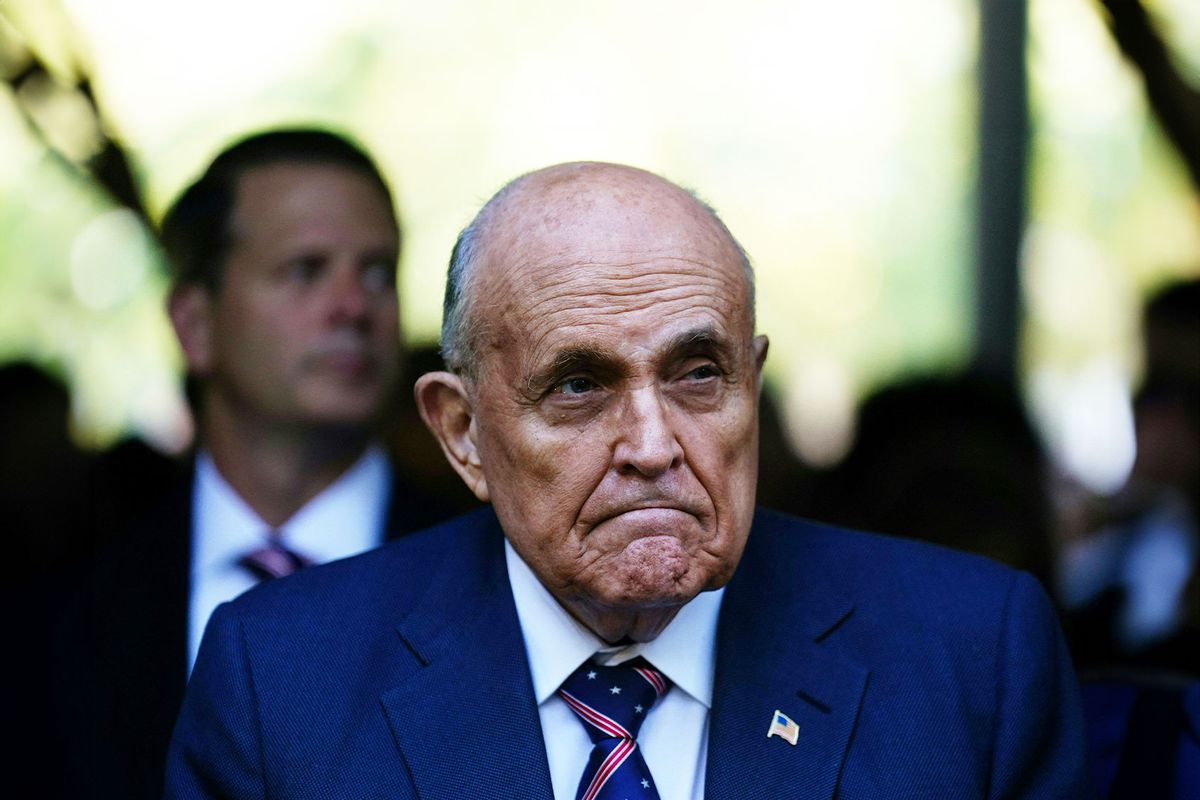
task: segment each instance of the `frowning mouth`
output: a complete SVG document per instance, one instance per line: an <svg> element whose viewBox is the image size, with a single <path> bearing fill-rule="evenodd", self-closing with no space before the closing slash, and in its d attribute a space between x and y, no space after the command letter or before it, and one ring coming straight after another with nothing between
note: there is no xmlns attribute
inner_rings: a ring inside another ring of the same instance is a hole
<svg viewBox="0 0 1200 800"><path fill-rule="evenodd" d="M639 537L658 535L670 535L677 532L683 527L696 524L696 515L676 506L655 505L620 510L605 516L594 528L603 528L613 531L619 530L628 536Z"/></svg>

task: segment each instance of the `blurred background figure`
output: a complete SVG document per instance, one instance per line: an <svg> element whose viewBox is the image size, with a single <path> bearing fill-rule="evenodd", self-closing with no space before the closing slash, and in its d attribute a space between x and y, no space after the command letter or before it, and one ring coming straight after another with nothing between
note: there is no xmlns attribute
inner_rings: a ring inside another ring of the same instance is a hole
<svg viewBox="0 0 1200 800"><path fill-rule="evenodd" d="M173 461L132 436L98 453L79 448L71 432L71 398L66 387L55 376L29 362L17 362L0 367L0 518L3 522L5 555L0 571L0 584L25 589L29 583L88 559L130 523L141 507L171 482L177 469Z"/></svg>
<svg viewBox="0 0 1200 800"><path fill-rule="evenodd" d="M814 471L799 458L793 448L778 399L776 388L770 383L765 383L761 392L759 403L759 451L757 501L758 505L800 516L810 514L812 507L812 493L814 486Z"/></svg>
<svg viewBox="0 0 1200 800"><path fill-rule="evenodd" d="M165 215L161 233L172 271L169 314L184 355L198 423L197 451L186 475L161 497L146 496L147 512L99 554L58 628L52 679L61 796L131 798L160 796L166 746L207 618L216 606L267 579L365 550L389 538L432 525L450 514L434 494L417 490L393 468L385 439L402 368L396 287L400 234L388 186L370 158L349 140L323 130L294 129L257 134L225 150Z"/></svg>
<svg viewBox="0 0 1200 800"><path fill-rule="evenodd" d="M818 479L809 513L816 518L875 531L914 538L980 554L1028 571L1049 585L1052 575L1053 549L1051 508L1047 492L1048 468L1046 456L1014 389L971 375L909 379L884 388L871 395L859 410L855 443L843 463Z"/></svg>
<svg viewBox="0 0 1200 800"><path fill-rule="evenodd" d="M1083 684L1082 693L1094 786L1102 797L1111 800L1197 800L1200 796L1200 680L1189 682L1161 678L1154 680L1093 680Z"/></svg>
<svg viewBox="0 0 1200 800"><path fill-rule="evenodd" d="M1094 533L1068 545L1062 562L1061 593L1068 610L1068 632L1079 668L1083 670L1128 666L1181 670L1200 679L1200 493L1200 279L1170 284L1149 299L1143 317L1145 363L1143 383L1133 402L1137 453L1128 484L1110 500Z"/></svg>
<svg viewBox="0 0 1200 800"><path fill-rule="evenodd" d="M87 544L87 479L89 459L71 440L69 429L70 398L64 385L31 363L14 363L0 368L0 516L6 533L4 537L7 553L2 569L5 584L14 584L81 551Z"/></svg>

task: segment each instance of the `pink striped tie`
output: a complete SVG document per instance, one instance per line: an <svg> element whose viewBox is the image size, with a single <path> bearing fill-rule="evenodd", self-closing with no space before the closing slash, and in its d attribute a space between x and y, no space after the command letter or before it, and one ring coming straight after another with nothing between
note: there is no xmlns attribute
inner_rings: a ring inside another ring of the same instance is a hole
<svg viewBox="0 0 1200 800"><path fill-rule="evenodd" d="M268 543L264 546L248 552L239 559L238 564L252 573L258 581L262 581L286 576L312 564L312 560L285 547L282 542L282 531L273 530L268 533Z"/></svg>

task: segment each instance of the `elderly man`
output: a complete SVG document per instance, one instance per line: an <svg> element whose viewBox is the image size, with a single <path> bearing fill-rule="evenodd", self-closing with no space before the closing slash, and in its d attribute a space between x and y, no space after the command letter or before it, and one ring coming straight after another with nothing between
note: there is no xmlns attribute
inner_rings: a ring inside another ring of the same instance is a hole
<svg viewBox="0 0 1200 800"><path fill-rule="evenodd" d="M587 163L556 166L515 180L490 201L458 240L449 275L442 342L451 372L425 374L416 387L423 416L464 481L491 508L360 557L266 586L217 611L208 631L172 747L167 797L681 798L1076 797L1082 792L1081 726L1070 668L1048 602L1031 578L979 559L921 545L821 527L754 509L758 390L767 341L754 335L752 275L743 252L713 212L662 178L629 167Z"/></svg>

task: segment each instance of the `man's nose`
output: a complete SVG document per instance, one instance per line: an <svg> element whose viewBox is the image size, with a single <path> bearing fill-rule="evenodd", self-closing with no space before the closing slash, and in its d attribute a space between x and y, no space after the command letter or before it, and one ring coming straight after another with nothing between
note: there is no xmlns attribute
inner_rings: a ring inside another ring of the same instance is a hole
<svg viewBox="0 0 1200 800"><path fill-rule="evenodd" d="M614 454L617 469L623 474L638 474L652 479L683 464L684 451L676 435L669 411L655 386L640 387L628 394L618 418L619 436Z"/></svg>
<svg viewBox="0 0 1200 800"><path fill-rule="evenodd" d="M372 299L370 289L364 285L359 269L354 264L341 264L332 273L329 289L329 306L331 319L338 323L359 323L368 319Z"/></svg>

